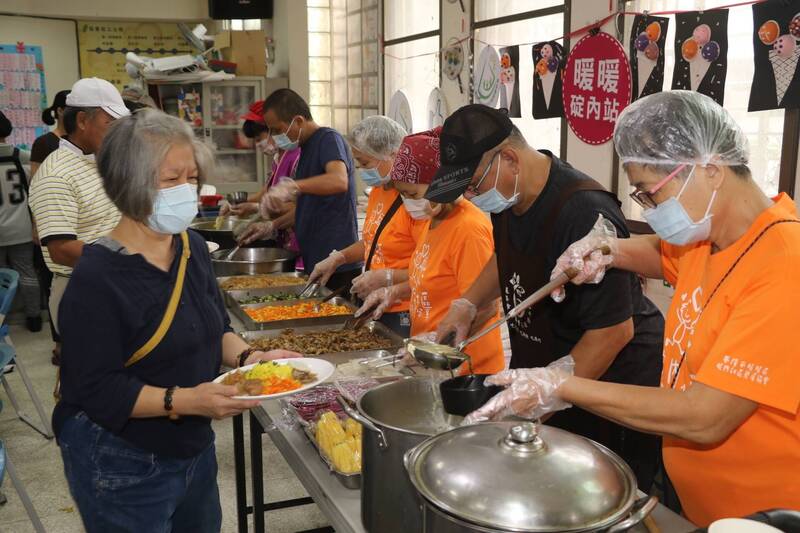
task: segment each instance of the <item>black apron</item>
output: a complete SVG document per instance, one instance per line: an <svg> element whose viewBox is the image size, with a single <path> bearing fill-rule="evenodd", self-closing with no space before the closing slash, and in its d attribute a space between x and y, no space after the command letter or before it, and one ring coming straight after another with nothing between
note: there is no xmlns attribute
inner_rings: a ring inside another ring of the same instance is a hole
<svg viewBox="0 0 800 533"><path fill-rule="evenodd" d="M543 220L540 231L536 238L534 255L530 256L516 251L511 242L508 229L509 209L500 215L500 231L495 243L503 306L506 313L534 291L549 282L551 271L547 262L559 214L572 195L584 191L601 191L613 197L615 202L619 203L616 197L607 191L595 180L581 179L567 184L562 190L558 199ZM633 469L641 489L647 493L652 482L660 449L660 438L633 431L576 407L554 413L546 422L550 426L558 427L601 443L621 456ZM548 297L508 323L512 353L510 368L528 368L545 366L567 354L554 353L554 335L551 323L553 312L558 304Z"/></svg>

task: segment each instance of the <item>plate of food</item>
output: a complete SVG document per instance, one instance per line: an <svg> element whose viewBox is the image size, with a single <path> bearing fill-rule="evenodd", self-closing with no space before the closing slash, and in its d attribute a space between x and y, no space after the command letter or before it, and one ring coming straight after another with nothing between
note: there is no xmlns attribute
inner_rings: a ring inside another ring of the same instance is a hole
<svg viewBox="0 0 800 533"><path fill-rule="evenodd" d="M273 399L288 396L315 387L329 378L334 372L335 366L329 362L321 359L311 358L289 358L250 364L226 373L215 379L214 383L237 386L241 394L233 397L234 399L253 400L260 400Z"/></svg>

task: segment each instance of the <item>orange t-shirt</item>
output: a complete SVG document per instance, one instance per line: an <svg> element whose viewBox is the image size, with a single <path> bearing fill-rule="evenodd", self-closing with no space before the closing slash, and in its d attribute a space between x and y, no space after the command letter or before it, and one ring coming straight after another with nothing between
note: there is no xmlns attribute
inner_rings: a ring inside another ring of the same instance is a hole
<svg viewBox="0 0 800 533"><path fill-rule="evenodd" d="M440 321L446 316L452 301L460 297L475 281L494 251L492 227L488 217L470 202L463 199L457 202L449 216L435 228L430 228L430 221L426 221L424 231L418 243L409 267L409 281L412 292L410 309L412 336L435 331ZM490 375L504 369L504 361L500 327L466 347L465 352L471 356L473 372ZM499 314L490 319L498 320Z"/></svg>
<svg viewBox="0 0 800 533"><path fill-rule="evenodd" d="M662 241L662 262L665 279L675 286L675 292L666 321L661 387L670 387L683 351L688 353L675 382L676 390L686 390L694 381L758 403L756 411L723 442L712 446L703 446L667 436L663 441L663 455L667 470L680 498L686 516L702 528L719 518L744 516L759 510L774 508L800 509L800 419L797 414L800 403L800 346L797 341L797 306L800 301L800 223L782 223L771 227L740 261L699 316L711 293L732 265L768 224L777 220L797 218L795 203L787 196L782 194L775 198L775 204L759 216L745 234L731 246L713 255L709 242L675 247Z"/></svg>
<svg viewBox="0 0 800 533"><path fill-rule="evenodd" d="M411 256L415 249L417 240L421 234L425 225L424 221L413 220L402 204L382 231L375 248L370 270L389 269L408 269ZM381 222L399 194L397 190L393 188L386 190L382 187L376 187L370 192L362 235L365 248L364 260L366 264L374 237ZM389 308L387 312L409 311L409 301L405 300Z"/></svg>

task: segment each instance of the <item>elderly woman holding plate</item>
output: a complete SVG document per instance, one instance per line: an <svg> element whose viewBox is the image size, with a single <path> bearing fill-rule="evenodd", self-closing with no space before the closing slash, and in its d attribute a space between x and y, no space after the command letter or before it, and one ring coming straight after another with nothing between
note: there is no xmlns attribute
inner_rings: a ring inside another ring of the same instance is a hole
<svg viewBox="0 0 800 533"><path fill-rule="evenodd" d="M197 141L188 125L159 111L146 108L113 123L97 157L105 191L123 217L112 233L85 247L61 302L63 347L61 373L62 398L55 408L53 420L69 487L88 532L127 531L219 532L222 517L216 480L217 468L211 419L230 417L256 406L259 402L234 399L237 387L212 383L222 365L234 367L259 361L298 356L287 351L256 352L233 333L222 302L204 239L187 229L197 211L197 187L210 172L211 158L208 149Z"/></svg>

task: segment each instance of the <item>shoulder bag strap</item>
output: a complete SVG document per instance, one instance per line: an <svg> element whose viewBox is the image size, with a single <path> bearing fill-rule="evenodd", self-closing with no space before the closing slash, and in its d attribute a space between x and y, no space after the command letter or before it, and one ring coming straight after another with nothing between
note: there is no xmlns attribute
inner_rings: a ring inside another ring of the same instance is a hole
<svg viewBox="0 0 800 533"><path fill-rule="evenodd" d="M372 241L371 246L365 266L365 271L370 270L371 264L379 237L394 215L402 204L402 198L399 194L388 210L381 221Z"/></svg>

